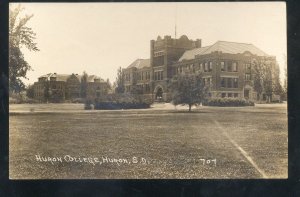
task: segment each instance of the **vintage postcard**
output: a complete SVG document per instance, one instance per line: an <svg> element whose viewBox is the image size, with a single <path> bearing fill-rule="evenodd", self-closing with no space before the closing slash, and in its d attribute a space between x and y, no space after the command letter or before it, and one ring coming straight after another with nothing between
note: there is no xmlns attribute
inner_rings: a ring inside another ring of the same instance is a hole
<svg viewBox="0 0 300 197"><path fill-rule="evenodd" d="M288 146L286 6L284 2L235 2L183 3L9 3L9 179L16 179L284 179L288 178Z"/></svg>

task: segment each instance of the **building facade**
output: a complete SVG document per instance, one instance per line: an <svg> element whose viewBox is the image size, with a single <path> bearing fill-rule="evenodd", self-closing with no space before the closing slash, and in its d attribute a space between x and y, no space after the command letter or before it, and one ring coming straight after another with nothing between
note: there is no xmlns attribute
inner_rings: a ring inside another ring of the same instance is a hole
<svg viewBox="0 0 300 197"><path fill-rule="evenodd" d="M200 39L195 40L189 40L187 36L183 35L178 39L174 39L170 36L166 36L162 39L159 35L156 40L150 40L150 59L138 59L122 71L124 75L125 92L130 92L134 89L138 89L140 93L150 97L155 100L171 101L171 95L168 89L168 84L173 77L183 72L199 72L203 73L204 82L210 85L209 97L228 97L243 98L253 100L257 100L257 94L254 89L254 75L252 62L255 60L267 62L273 69L279 69L274 56L270 56L255 46L251 44L222 41L218 41L213 45L202 47Z"/></svg>
<svg viewBox="0 0 300 197"><path fill-rule="evenodd" d="M104 80L99 77L95 75L88 75L84 84L82 83L83 75L73 74L70 75L66 74L49 73L38 78L38 82L34 82L34 98L39 101L43 102L47 101L52 102L63 102L68 100L71 101L85 97L85 98L94 99L99 97L104 94L108 94L108 84ZM83 84L85 88L85 96L83 96L82 89Z"/></svg>

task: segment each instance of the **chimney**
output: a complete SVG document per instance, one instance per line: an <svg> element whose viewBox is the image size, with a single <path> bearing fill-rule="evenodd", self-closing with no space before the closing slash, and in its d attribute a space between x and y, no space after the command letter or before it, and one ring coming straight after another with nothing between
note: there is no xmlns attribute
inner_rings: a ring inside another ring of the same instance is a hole
<svg viewBox="0 0 300 197"><path fill-rule="evenodd" d="M201 39L196 39L195 44L196 48L200 48L202 44L201 43Z"/></svg>
<svg viewBox="0 0 300 197"><path fill-rule="evenodd" d="M152 67L153 66L153 62L154 50L155 41L153 40L151 40L150 43L150 66Z"/></svg>

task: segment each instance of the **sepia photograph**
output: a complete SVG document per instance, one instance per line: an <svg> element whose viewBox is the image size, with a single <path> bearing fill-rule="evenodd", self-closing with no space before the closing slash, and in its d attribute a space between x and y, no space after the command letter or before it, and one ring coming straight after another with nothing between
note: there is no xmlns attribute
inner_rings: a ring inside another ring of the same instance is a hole
<svg viewBox="0 0 300 197"><path fill-rule="evenodd" d="M288 174L287 48L286 2L191 2L145 3L9 3L9 180L38 179L288 179Z"/></svg>

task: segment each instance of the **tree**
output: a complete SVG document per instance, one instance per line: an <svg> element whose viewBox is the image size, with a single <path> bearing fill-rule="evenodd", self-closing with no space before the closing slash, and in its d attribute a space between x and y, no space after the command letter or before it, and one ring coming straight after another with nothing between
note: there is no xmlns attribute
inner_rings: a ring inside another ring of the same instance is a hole
<svg viewBox="0 0 300 197"><path fill-rule="evenodd" d="M256 60L253 60L252 62L253 76L254 90L257 92L259 100L261 100L262 94L264 90L263 86L265 85L263 83L264 79L264 75L265 73L263 67L264 69L264 65L262 65L262 63Z"/></svg>
<svg viewBox="0 0 300 197"><path fill-rule="evenodd" d="M116 87L115 92L118 93L123 93L125 92L124 79L124 75L122 71L122 69L123 68L119 67L116 80Z"/></svg>
<svg viewBox="0 0 300 197"><path fill-rule="evenodd" d="M134 87L133 85L130 91L131 94L137 94L135 95L142 94L143 94L143 90L141 86L134 85Z"/></svg>
<svg viewBox="0 0 300 197"><path fill-rule="evenodd" d="M281 87L279 76L279 68L276 68L270 61L266 60L263 59L259 60L254 59L252 62L253 74L254 78L253 80L254 86L254 90L257 92L259 100L263 99L262 98L262 94L264 93L267 97L267 102L270 102L272 99L272 94L276 92L276 91L280 91L280 85Z"/></svg>
<svg viewBox="0 0 300 197"><path fill-rule="evenodd" d="M204 80L201 73L195 73L197 74L185 72L173 78L170 84L170 90L172 94L172 101L174 105L182 104L183 105L188 105L189 107L189 111L191 111L191 107L194 105L198 105L205 100L206 97L210 86L209 84L205 85Z"/></svg>
<svg viewBox="0 0 300 197"><path fill-rule="evenodd" d="M87 85L88 75L84 70L82 77L81 76L80 90L81 98L86 98L87 94Z"/></svg>
<svg viewBox="0 0 300 197"><path fill-rule="evenodd" d="M279 65L277 64L273 65L275 66L273 70L272 69L273 81L272 79L273 85L273 91L275 94L280 96L281 98L282 96L284 91L282 85L280 81L280 72Z"/></svg>
<svg viewBox="0 0 300 197"><path fill-rule="evenodd" d="M28 63L24 58L24 56L21 50L22 47L26 47L30 51L40 51L37 47L37 43L34 42L36 35L31 28L26 26L28 21L34 16L32 15L25 15L25 17L21 17L19 16L21 12L24 8L19 5L18 7L9 10L9 86L11 91L19 93L26 88L21 78L26 78L27 71L32 70L31 66Z"/></svg>
<svg viewBox="0 0 300 197"><path fill-rule="evenodd" d="M59 89L55 90L52 90L51 93L51 102L53 102L58 103L63 101L64 95L63 91Z"/></svg>
<svg viewBox="0 0 300 197"><path fill-rule="evenodd" d="M112 89L112 85L108 77L106 81L107 85L107 89L110 91Z"/></svg>
<svg viewBox="0 0 300 197"><path fill-rule="evenodd" d="M28 85L26 91L26 96L29 98L33 99L34 97L34 86L32 85Z"/></svg>
<svg viewBox="0 0 300 197"><path fill-rule="evenodd" d="M287 69L287 64L286 57L284 54L284 61L285 59L284 64L285 68L284 66L284 73L285 71L284 76L283 91L282 98L283 96L283 100L287 100L288 84L288 78L287 74L288 76Z"/></svg>
<svg viewBox="0 0 300 197"><path fill-rule="evenodd" d="M284 82L283 86L283 90L282 94L283 100L287 100L288 87L287 76L287 69L285 68Z"/></svg>
<svg viewBox="0 0 300 197"><path fill-rule="evenodd" d="M272 101L272 95L274 94L279 95L282 97L284 91L280 81L280 71L279 66L276 62L275 64L271 61L263 59L259 60L254 59L252 62L253 69L254 73L254 89L257 93L260 101L263 93L268 97L266 99L268 103Z"/></svg>
<svg viewBox="0 0 300 197"><path fill-rule="evenodd" d="M51 93L49 82L47 81L45 81L43 85L44 85L44 101L48 103L50 98L51 98L52 91Z"/></svg>

